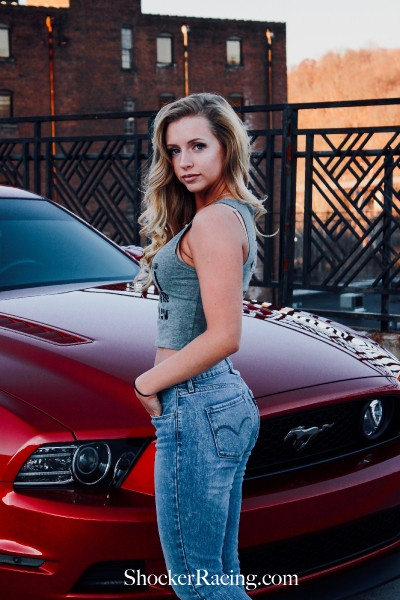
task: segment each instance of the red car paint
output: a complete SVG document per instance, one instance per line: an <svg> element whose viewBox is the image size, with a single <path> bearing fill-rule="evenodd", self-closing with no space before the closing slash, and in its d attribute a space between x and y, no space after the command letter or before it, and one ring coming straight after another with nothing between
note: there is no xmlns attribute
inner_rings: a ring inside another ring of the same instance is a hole
<svg viewBox="0 0 400 600"><path fill-rule="evenodd" d="M0 591L5 599L162 598L175 597L170 587L157 585L129 593L73 593L74 585L89 566L106 561L145 561L147 575L166 572L157 531L152 470L155 452L154 431L147 413L134 396L132 380L154 363L157 297L142 298L125 284L88 285L73 284L0 292L0 556L43 558L43 565L34 568L0 563ZM378 396L400 398L399 362L367 338L346 328L296 310L244 303L243 336L240 351L231 359L255 394L262 419ZM400 504L400 441L396 439L344 457L283 473L244 482L239 544L241 549L282 541L339 526ZM36 488L15 488L14 480L25 461L39 446L48 443L148 437L150 441L119 488L100 487ZM346 572L400 548L400 538L376 549L300 577L300 587L312 580L324 581L328 574ZM255 597L282 597L287 590L265 587L247 593ZM36 197L24 192L0 187L0 197ZM57 336L67 338L69 343L59 343Z"/></svg>

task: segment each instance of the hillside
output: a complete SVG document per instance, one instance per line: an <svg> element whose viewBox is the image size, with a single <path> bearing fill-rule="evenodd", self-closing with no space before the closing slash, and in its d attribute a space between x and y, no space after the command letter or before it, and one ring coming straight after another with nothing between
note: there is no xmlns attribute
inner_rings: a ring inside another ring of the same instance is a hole
<svg viewBox="0 0 400 600"><path fill-rule="evenodd" d="M343 53L330 52L317 61L307 59L289 71L288 80L289 102L335 101L393 97L400 97L400 49L391 49L371 48L357 51L349 49ZM400 124L400 106L366 108L344 109L310 111L301 111L299 127L359 126L366 125L389 125Z"/></svg>

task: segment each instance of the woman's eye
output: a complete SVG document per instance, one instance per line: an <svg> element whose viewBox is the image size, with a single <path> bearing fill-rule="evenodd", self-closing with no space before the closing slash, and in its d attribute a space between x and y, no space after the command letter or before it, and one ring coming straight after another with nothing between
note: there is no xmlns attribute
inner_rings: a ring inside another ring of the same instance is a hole
<svg viewBox="0 0 400 600"><path fill-rule="evenodd" d="M199 143L195 145L194 148L198 150L202 150L205 146L205 144Z"/></svg>
<svg viewBox="0 0 400 600"><path fill-rule="evenodd" d="M174 149L170 149L169 152L171 156L177 155L179 153L179 149L177 148L172 148Z"/></svg>

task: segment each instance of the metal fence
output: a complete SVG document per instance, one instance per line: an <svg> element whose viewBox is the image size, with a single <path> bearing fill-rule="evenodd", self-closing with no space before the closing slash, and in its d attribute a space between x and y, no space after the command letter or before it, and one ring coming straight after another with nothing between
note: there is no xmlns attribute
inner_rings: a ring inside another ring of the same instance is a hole
<svg viewBox="0 0 400 600"><path fill-rule="evenodd" d="M360 313L358 317L379 320L387 330L389 322L400 322L400 316L390 313L390 298L400 294L400 126L343 128L298 129L299 111L314 109L392 105L400 104L400 98L370 101L238 107L247 125L252 147L250 187L258 197L266 197L267 215L259 222L258 263L253 285L275 290L278 304L291 304L296 289L341 293L356 292L380 295L380 313ZM0 119L0 183L28 189L55 200L86 220L120 244L141 244L137 221L141 208L141 189L151 155L149 133L154 111L46 117ZM65 133L53 137L45 133L52 121ZM82 124L97 131L100 135L81 135ZM135 123L136 133L122 133L128 122ZM17 127L24 130L24 136L18 135Z"/></svg>

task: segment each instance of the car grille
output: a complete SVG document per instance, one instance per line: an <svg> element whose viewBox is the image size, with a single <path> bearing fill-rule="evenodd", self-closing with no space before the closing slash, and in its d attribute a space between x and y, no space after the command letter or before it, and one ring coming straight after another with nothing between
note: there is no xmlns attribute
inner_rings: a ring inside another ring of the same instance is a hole
<svg viewBox="0 0 400 600"><path fill-rule="evenodd" d="M364 438L359 431L359 423L361 411L367 400L363 399L359 401L342 403L294 413L279 417L261 420L259 437L247 463L245 479L250 479L310 465L326 460L346 455L375 445ZM302 426L307 428L316 426L320 428L333 423L335 425L326 428L305 446L299 450L293 446L293 440L284 441L290 430ZM392 424L376 444L398 436L398 409L396 409Z"/></svg>
<svg viewBox="0 0 400 600"><path fill-rule="evenodd" d="M241 569L241 573L246 577L250 574L257 575L256 581L261 581L262 576L266 574L279 574L304 575L308 573L319 571L335 564L341 563L372 551L395 541L400 538L400 506L395 507L363 518L318 532L275 543L244 549L239 552Z"/></svg>
<svg viewBox="0 0 400 600"><path fill-rule="evenodd" d="M125 585L124 582L129 583L133 580L126 578L124 574L127 569L131 569L135 571L140 570L140 573L146 575L145 564L144 560L129 560L124 561L110 561L100 562L90 566L81 576L72 589L70 593L104 594L115 593L129 593L145 591L147 588L142 578L142 584ZM130 573L133 577L137 574Z"/></svg>

